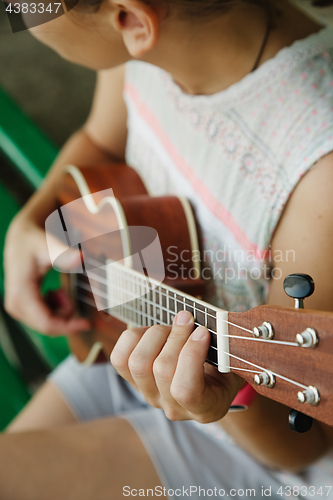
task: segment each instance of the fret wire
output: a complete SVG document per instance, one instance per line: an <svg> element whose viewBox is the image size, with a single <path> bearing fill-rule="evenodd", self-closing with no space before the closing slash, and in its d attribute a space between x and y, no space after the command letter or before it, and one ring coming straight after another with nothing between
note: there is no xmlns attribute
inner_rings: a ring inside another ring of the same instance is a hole
<svg viewBox="0 0 333 500"><path fill-rule="evenodd" d="M154 296L154 317L156 317L158 321L159 319L159 302L158 287L156 287L153 292Z"/></svg>
<svg viewBox="0 0 333 500"><path fill-rule="evenodd" d="M170 325L170 300L169 291L167 288L167 320Z"/></svg>
<svg viewBox="0 0 333 500"><path fill-rule="evenodd" d="M148 326L148 316L147 318L148 310L148 305L145 299L143 302L144 310L145 326ZM145 291L145 287L143 283L142 286L143 284L143 288Z"/></svg>
<svg viewBox="0 0 333 500"><path fill-rule="evenodd" d="M156 307L157 307L157 316L162 320L163 320L162 313L162 308L161 310L162 304L160 291L160 287L159 285L156 289L156 293L158 298L158 303Z"/></svg>
<svg viewBox="0 0 333 500"><path fill-rule="evenodd" d="M197 314L196 310L196 306L194 302L194 314L193 315L195 319Z"/></svg>
<svg viewBox="0 0 333 500"><path fill-rule="evenodd" d="M136 282L137 281L133 280L132 287L134 293L136 297L134 302L135 304L135 310L133 314L134 318L134 322L135 320L136 324L139 324L138 317L138 296Z"/></svg>
<svg viewBox="0 0 333 500"><path fill-rule="evenodd" d="M154 299L155 293L155 289L153 289L150 285L150 295L152 302L152 304L150 306L150 313L153 318L157 317L156 316L155 314L156 308L156 307ZM151 318L151 322L153 323L153 321Z"/></svg>
<svg viewBox="0 0 333 500"><path fill-rule="evenodd" d="M146 326L144 319L145 320L144 312L145 314L144 307L145 307L143 302L140 300L142 314L142 326ZM142 290L142 281L140 280L138 280L139 284L140 295L140 299L141 299L143 288Z"/></svg>
<svg viewBox="0 0 333 500"><path fill-rule="evenodd" d="M138 279L138 276L137 279L139 284L140 298L140 305L142 316L142 325L145 326L146 326L144 320L145 319L144 312L145 312L144 309L145 306L141 298L143 294L143 287L142 280Z"/></svg>
<svg viewBox="0 0 333 500"><path fill-rule="evenodd" d="M157 318L156 311L157 310L156 307L156 288L152 290L153 304L153 317L156 318Z"/></svg>

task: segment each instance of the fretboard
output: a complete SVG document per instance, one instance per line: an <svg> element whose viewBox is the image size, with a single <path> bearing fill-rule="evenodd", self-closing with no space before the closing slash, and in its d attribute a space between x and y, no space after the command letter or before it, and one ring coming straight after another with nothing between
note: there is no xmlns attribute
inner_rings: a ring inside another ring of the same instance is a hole
<svg viewBox="0 0 333 500"><path fill-rule="evenodd" d="M98 309L103 310L130 326L151 326L155 324L171 325L176 314L182 310L187 310L192 314L195 320L195 326L204 325L211 333L211 341L207 361L217 366L217 314L220 309L169 286L118 263L112 262L112 265L100 266L87 271L91 289ZM81 289L84 287L81 280Z"/></svg>

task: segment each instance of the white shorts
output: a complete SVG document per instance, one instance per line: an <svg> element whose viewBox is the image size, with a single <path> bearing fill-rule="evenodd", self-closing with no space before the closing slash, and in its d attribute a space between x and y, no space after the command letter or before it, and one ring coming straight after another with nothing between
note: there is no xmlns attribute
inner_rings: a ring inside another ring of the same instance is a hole
<svg viewBox="0 0 333 500"><path fill-rule="evenodd" d="M191 498L197 500L208 497L213 498L268 498L279 499L293 496L283 494L284 487L275 472L257 462L234 443L218 424L201 424L191 421L169 422L162 410L154 408L147 404L141 394L133 388L117 374L111 364L96 365L88 367L78 363L73 356L69 356L49 377L50 381L58 387L75 415L79 421L86 421L109 416L118 416L126 419L133 427L141 439L154 465L169 498Z"/></svg>

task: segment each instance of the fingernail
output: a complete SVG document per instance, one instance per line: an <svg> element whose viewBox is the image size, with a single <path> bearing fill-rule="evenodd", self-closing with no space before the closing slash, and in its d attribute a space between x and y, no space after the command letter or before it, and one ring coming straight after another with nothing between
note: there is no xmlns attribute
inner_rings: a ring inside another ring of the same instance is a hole
<svg viewBox="0 0 333 500"><path fill-rule="evenodd" d="M176 324L179 325L185 325L193 321L193 317L190 312L189 312L185 310L184 311L180 311L176 316Z"/></svg>
<svg viewBox="0 0 333 500"><path fill-rule="evenodd" d="M191 340L196 341L197 341L201 340L205 338L207 334L207 331L205 327L200 326L193 332L191 336Z"/></svg>

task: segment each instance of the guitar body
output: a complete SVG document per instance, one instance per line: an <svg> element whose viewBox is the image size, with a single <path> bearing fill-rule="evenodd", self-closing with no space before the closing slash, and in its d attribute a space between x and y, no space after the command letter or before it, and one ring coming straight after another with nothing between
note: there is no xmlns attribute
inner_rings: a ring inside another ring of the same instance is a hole
<svg viewBox="0 0 333 500"><path fill-rule="evenodd" d="M149 196L142 181L134 169L124 164L111 164L103 166L82 168L68 167L60 185L58 197L59 207L91 194L96 207L101 207L93 214L85 203L67 213L66 224L76 228L85 247L84 265L88 266L90 261L95 263L95 273L98 263L102 266L108 259L123 262L129 250L134 253L138 245L144 246L146 242L140 242L140 236L144 231L139 229L143 227L155 229L159 237L165 265L165 276L163 282L192 295L200 295L204 288L197 262L193 262L191 258L182 259L180 255L192 256L193 251L198 251L198 241L195 222L189 203L184 199L175 196L153 197ZM69 338L70 348L80 361L96 362L108 360L113 347L121 332L127 328L127 324L113 317L103 309L103 304L96 304L96 296L91 291L91 286L103 296L106 287L100 282L92 283L84 273L63 275L63 282L76 302L76 307L80 314L90 318L92 325L92 330ZM172 249L172 262L181 262L183 267L178 279L175 279L175 265L167 266L170 256L169 249ZM113 204L103 202L104 191L108 188L112 188L114 196ZM126 232L128 240L125 245L123 236ZM91 351L96 342L99 346ZM96 237L96 227L100 235ZM196 268L198 273L190 272ZM103 351L99 348L102 343Z"/></svg>

